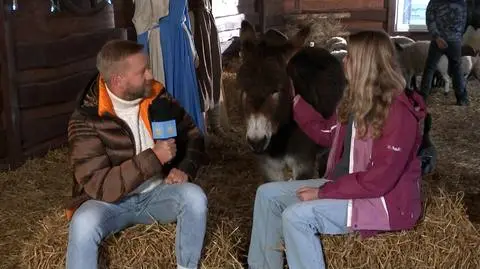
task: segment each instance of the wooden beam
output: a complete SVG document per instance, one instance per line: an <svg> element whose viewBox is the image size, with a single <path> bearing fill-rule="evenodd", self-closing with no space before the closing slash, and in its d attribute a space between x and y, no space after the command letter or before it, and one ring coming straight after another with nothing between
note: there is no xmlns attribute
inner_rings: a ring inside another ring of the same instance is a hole
<svg viewBox="0 0 480 269"><path fill-rule="evenodd" d="M318 11L340 9L347 9L351 10L360 9L375 9L382 8L384 5L383 0L352 0L348 1L344 0L343 1L335 0L302 0L302 5L300 11L302 13L308 10Z"/></svg>
<svg viewBox="0 0 480 269"><path fill-rule="evenodd" d="M56 137L62 136L67 139L67 130L68 122L72 113L70 112L62 114L55 114L50 117L45 118L29 119L23 119L21 124L22 130L22 150L34 147L42 144L42 142L50 140Z"/></svg>
<svg viewBox="0 0 480 269"><path fill-rule="evenodd" d="M100 49L108 40L115 39L126 39L126 31L122 28L118 29L112 28L89 33L76 34L62 39L41 43L21 43L17 44L16 54L17 58L17 70L24 70L36 68L52 68L89 58L96 55Z"/></svg>
<svg viewBox="0 0 480 269"><path fill-rule="evenodd" d="M322 18L336 18L346 20L356 20L375 21L382 22L387 21L387 9L382 8L380 9L373 9L351 10L322 10L321 12L317 11L303 11L302 14L288 14L285 16L291 16L299 18L304 18L308 16L312 16Z"/></svg>
<svg viewBox="0 0 480 269"><path fill-rule="evenodd" d="M396 4L396 0L384 0L385 2L385 7L387 10L387 27L386 31L390 34L393 34L391 33L395 32L395 24Z"/></svg>
<svg viewBox="0 0 480 269"><path fill-rule="evenodd" d="M268 11L267 8L266 0L258 0L260 3L260 9L259 22L260 32L264 33L266 30L266 23Z"/></svg>
<svg viewBox="0 0 480 269"><path fill-rule="evenodd" d="M47 82L37 82L21 85L18 86L18 106L21 108L29 108L49 105L68 102L75 100L79 93L85 89L97 72L96 68L92 67L91 68L65 77L60 76Z"/></svg>
<svg viewBox="0 0 480 269"><path fill-rule="evenodd" d="M8 162L12 169L16 167L23 161L23 156L21 151L19 110L18 105L18 98L16 86L15 48L15 43L12 30L10 18L10 12L4 0L0 0L0 4L2 8L0 12L0 20L2 24L0 31L4 41L1 45L1 68L2 66L1 87L3 96L5 121L7 138L6 141L0 141L0 143L7 143L8 153Z"/></svg>
<svg viewBox="0 0 480 269"><path fill-rule="evenodd" d="M53 80L57 80L59 77L64 78L90 69L94 69L96 65L96 55L83 60L74 62L54 68L41 68L24 70L17 73L17 80L20 85L35 83L49 82Z"/></svg>

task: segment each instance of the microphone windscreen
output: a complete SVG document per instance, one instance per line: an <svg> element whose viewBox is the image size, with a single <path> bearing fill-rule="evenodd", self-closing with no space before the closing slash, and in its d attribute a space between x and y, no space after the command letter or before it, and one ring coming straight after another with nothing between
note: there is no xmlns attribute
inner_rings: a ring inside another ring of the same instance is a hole
<svg viewBox="0 0 480 269"><path fill-rule="evenodd" d="M162 140L176 137L177 133L176 122L172 114L170 109L171 105L169 101L164 98L158 98L150 105L150 116L152 132L154 140Z"/></svg>

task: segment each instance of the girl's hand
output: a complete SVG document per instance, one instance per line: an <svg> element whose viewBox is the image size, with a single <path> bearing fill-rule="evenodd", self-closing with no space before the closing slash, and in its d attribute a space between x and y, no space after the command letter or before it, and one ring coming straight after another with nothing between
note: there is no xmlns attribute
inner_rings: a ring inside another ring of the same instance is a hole
<svg viewBox="0 0 480 269"><path fill-rule="evenodd" d="M297 197L302 201L309 201L318 199L318 188L314 187L300 187L296 192Z"/></svg>

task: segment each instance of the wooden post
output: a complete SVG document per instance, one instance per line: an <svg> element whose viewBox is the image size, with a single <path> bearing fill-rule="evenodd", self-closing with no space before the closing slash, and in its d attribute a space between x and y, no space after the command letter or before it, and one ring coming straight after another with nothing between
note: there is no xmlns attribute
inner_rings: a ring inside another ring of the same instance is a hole
<svg viewBox="0 0 480 269"><path fill-rule="evenodd" d="M266 19L267 17L266 0L260 0L260 7L259 22L260 30L263 34L266 30Z"/></svg>
<svg viewBox="0 0 480 269"><path fill-rule="evenodd" d="M114 22L115 28L125 28L127 32L127 39L136 41L136 34L134 26L132 20L135 10L134 4L132 0L116 0L112 1L114 13Z"/></svg>
<svg viewBox="0 0 480 269"><path fill-rule="evenodd" d="M20 125L18 101L18 96L16 78L15 49L15 40L14 42L12 27L10 21L11 14L9 9L4 0L0 0L0 3L2 7L0 14L0 20L3 24L1 31L3 35L3 43L0 44L2 57L1 67L2 71L1 76L1 88L3 97L5 125L7 137L6 141L8 152L8 162L11 169L14 169L20 165L24 160L22 152L22 148L20 138Z"/></svg>
<svg viewBox="0 0 480 269"><path fill-rule="evenodd" d="M385 31L389 34L393 34L395 31L395 24L396 4L396 0L384 0L384 7L387 11L387 19L385 27L386 28Z"/></svg>

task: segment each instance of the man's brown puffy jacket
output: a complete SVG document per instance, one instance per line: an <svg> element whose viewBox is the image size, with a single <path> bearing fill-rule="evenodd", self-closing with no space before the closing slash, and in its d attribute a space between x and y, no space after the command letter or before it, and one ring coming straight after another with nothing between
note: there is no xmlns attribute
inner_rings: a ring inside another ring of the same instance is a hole
<svg viewBox="0 0 480 269"><path fill-rule="evenodd" d="M68 126L68 138L70 154L70 161L74 170L73 182L72 199L68 202L66 215L69 220L77 207L89 199L94 199L109 202L116 202L132 191L146 180L154 176L165 177L171 168L175 167L188 174L190 180L194 179L199 168L206 160L203 136L191 118L179 104L173 99L159 82L153 81L150 97L144 99L140 104L140 117L146 124L148 130L152 135L150 118L155 118L150 113L157 110L154 106L158 105L159 98L166 98L169 102L169 109L177 123L177 156L167 165L163 166L159 161L151 148L139 153L135 151L134 137L126 122L116 116L103 79L99 75L82 95L79 102L70 119Z"/></svg>

